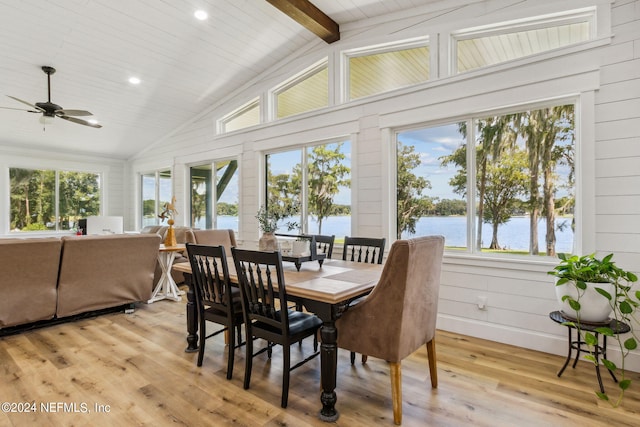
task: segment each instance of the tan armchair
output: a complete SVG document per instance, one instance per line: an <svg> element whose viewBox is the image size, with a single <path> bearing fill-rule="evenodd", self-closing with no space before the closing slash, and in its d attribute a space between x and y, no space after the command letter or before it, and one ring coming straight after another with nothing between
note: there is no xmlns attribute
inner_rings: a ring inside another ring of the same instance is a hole
<svg viewBox="0 0 640 427"><path fill-rule="evenodd" d="M231 256L231 248L237 246L235 236L234 230L230 229L207 229L205 230L191 230L187 231L186 240L187 242L200 245L217 246L224 246L227 255Z"/></svg>
<svg viewBox="0 0 640 427"><path fill-rule="evenodd" d="M394 420L395 424L400 425L402 418L401 361L414 352L422 345L426 343L432 388L437 388L437 377L435 347L435 332L441 268L444 245L444 236L428 236L407 240L399 240L393 243L383 270L379 283L365 300L348 309L336 323L338 334L338 346L347 350L386 360L390 366L390 371Z"/></svg>

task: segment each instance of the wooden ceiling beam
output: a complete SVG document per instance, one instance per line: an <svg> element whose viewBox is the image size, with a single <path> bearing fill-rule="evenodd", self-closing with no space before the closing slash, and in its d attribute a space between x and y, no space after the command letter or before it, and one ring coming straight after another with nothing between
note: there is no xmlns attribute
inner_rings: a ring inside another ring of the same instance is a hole
<svg viewBox="0 0 640 427"><path fill-rule="evenodd" d="M266 0L271 4L322 39L327 43L330 44L340 39L339 25L314 5L308 0Z"/></svg>

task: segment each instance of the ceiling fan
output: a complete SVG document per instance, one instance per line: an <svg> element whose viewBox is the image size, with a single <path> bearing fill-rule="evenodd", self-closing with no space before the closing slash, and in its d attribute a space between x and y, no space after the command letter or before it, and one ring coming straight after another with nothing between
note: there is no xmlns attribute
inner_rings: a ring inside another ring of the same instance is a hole
<svg viewBox="0 0 640 427"><path fill-rule="evenodd" d="M78 118L82 116L90 116L93 114L88 111L82 110L70 110L64 109L60 106L51 102L51 91L50 76L56 72L55 68L48 66L42 66L42 69L47 76L48 90L48 98L47 102L40 102L33 104L13 96L7 95L7 96L32 108L30 109L22 109L7 107L0 107L3 109L9 109L25 111L32 113L42 113L42 119L57 117L75 123L96 128L100 128L103 126L94 121L90 121Z"/></svg>

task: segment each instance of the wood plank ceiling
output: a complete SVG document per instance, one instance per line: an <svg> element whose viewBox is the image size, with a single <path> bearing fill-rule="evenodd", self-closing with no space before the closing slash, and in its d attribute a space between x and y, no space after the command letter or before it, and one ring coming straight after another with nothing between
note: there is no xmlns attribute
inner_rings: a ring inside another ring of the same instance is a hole
<svg viewBox="0 0 640 427"><path fill-rule="evenodd" d="M120 159L127 159L179 128L223 99L270 67L308 44L323 43L318 37L264 0L229 0L75 0L53 1L31 0L0 0L0 106L21 109L23 105L5 96L10 95L32 103L47 101L46 77L40 67L48 64L58 70L51 78L51 101L68 109L83 109L91 111L104 127L96 129L56 119L44 128L38 119L40 115L6 109L0 110L0 146L89 154ZM312 0L313 4L339 25L419 6L424 6L439 0ZM193 15L196 9L207 10L209 17L204 21L197 21ZM133 76L140 78L140 85L132 85L127 80Z"/></svg>

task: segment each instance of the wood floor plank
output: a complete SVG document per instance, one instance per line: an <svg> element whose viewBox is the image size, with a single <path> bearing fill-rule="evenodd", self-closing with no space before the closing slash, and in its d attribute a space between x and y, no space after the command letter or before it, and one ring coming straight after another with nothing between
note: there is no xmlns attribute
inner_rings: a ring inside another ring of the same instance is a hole
<svg viewBox="0 0 640 427"><path fill-rule="evenodd" d="M133 314L115 313L47 327L0 338L0 395L4 401L46 403L86 403L90 410L87 414L70 412L0 413L0 425L15 426L175 425L202 426L349 426L393 425L389 368L386 362L370 357L366 364L349 364L349 352L340 350L338 356L337 408L341 416L334 424L319 421L319 359L315 359L292 372L288 408L280 408L282 369L282 349L275 348L271 361L264 354L255 359L250 390L243 390L244 346L235 350L236 363L232 380L226 380L227 349L222 334L207 341L203 367L196 367L197 353L186 353L185 302L160 301L150 305L140 303ZM593 366L582 360L574 370L570 365L560 379L556 374L565 358L442 331L437 331L438 389L431 389L426 348L422 348L402 362L403 392L403 427L421 426L456 427L465 425L482 426L636 426L640 417L640 374L632 374L633 383L621 408L613 409L597 399L594 393L597 384ZM311 339L300 348L292 346L292 360L302 359L312 351ZM603 381L608 391L616 386L604 370ZM104 409L108 404L109 412L97 412L96 408Z"/></svg>

